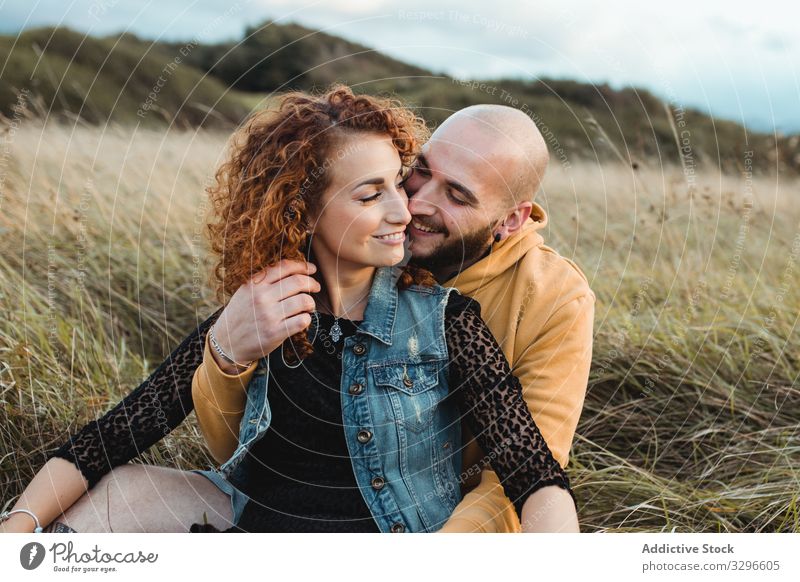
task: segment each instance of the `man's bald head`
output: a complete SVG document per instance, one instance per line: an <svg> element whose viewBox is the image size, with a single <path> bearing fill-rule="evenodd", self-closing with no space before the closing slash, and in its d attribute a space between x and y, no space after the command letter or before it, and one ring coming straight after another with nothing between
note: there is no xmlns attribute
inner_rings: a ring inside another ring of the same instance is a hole
<svg viewBox="0 0 800 582"><path fill-rule="evenodd" d="M543 179L549 159L549 155L546 144L537 126L529 116L520 110L507 106L491 104L481 104L465 108L454 113L435 131L431 138L456 143L473 150L475 154L490 163L500 179L505 196L505 202L512 206L525 201L532 201Z"/></svg>
<svg viewBox="0 0 800 582"><path fill-rule="evenodd" d="M446 281L453 272L462 270L482 257L496 244L522 231L533 209L532 201L542 181L549 157L545 142L534 122L523 112L510 107L495 105L477 105L456 112L439 127L424 146L404 184L409 197L409 210L413 218L409 231L414 262L431 270L440 281Z"/></svg>

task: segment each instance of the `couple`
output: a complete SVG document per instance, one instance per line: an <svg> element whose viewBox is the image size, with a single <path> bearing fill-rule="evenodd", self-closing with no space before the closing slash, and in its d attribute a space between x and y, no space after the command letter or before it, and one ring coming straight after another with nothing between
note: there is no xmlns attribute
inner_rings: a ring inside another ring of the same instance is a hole
<svg viewBox="0 0 800 582"><path fill-rule="evenodd" d="M23 493L3 527L7 531L32 531L37 522L48 531L579 531L574 500L563 469L585 393L591 350L594 296L579 268L544 245L537 230L546 224L545 212L532 201L547 163L547 150L533 122L519 111L499 106L476 106L456 113L417 151L425 126L409 111L388 100L355 95L338 86L319 98L299 93L285 96L277 112L258 112L235 137L231 155L211 191L216 220L209 225L219 297L231 299L190 334L144 383L102 418L88 424L52 455ZM126 463L180 423L193 408L218 469L197 472Z"/></svg>

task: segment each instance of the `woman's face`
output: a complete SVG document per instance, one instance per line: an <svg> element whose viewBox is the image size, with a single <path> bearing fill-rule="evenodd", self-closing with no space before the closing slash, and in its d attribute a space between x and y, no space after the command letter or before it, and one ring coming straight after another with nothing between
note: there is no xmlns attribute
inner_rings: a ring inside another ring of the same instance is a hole
<svg viewBox="0 0 800 582"><path fill-rule="evenodd" d="M408 199L402 186L401 159L390 138L382 134L360 133L348 136L337 144L329 154L327 166L322 171L330 172L331 181L320 202L318 216L311 219L312 248L317 261L344 267L376 267L396 265L404 258L405 229L412 218L407 208Z"/></svg>

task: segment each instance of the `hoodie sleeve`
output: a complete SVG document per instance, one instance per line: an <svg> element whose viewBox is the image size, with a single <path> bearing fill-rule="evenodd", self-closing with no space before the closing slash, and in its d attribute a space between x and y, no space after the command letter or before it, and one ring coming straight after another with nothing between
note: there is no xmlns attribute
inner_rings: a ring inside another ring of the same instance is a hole
<svg viewBox="0 0 800 582"><path fill-rule="evenodd" d="M228 374L219 367L212 355L208 337L206 337L203 360L195 372L192 382L192 396L200 429L212 456L220 465L229 458L238 445L239 427L244 413L247 394L247 387L258 365L258 360L252 363L250 367L238 374Z"/></svg>
<svg viewBox="0 0 800 582"><path fill-rule="evenodd" d="M554 456L563 467L567 467L570 450L585 398L592 357L593 327L595 296L590 291L560 306L549 318L540 333L534 338L527 338L521 333L516 340L522 343L512 371L519 378L524 390L524 397ZM524 318L519 328L524 330Z"/></svg>

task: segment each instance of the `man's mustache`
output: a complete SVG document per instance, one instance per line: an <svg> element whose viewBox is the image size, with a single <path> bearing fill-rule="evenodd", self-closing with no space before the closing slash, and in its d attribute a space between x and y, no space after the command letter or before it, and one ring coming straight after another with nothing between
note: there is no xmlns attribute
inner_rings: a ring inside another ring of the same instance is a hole
<svg viewBox="0 0 800 582"><path fill-rule="evenodd" d="M449 234L448 230L444 226L431 223L426 220L420 218L412 215L412 222L420 224L424 227L434 231L440 233L447 235Z"/></svg>

